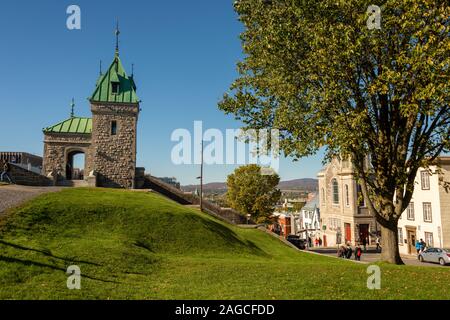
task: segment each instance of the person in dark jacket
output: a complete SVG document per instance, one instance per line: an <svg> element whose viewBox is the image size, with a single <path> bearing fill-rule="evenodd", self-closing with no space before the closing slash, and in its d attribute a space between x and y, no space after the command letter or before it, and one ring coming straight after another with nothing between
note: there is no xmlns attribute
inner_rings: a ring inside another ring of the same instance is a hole
<svg viewBox="0 0 450 320"><path fill-rule="evenodd" d="M351 245L351 243L349 242L347 242L346 247L345 258L350 259L351 259L353 252Z"/></svg>
<svg viewBox="0 0 450 320"><path fill-rule="evenodd" d="M337 255L340 258L345 258L346 256L346 252L347 250L345 246L343 245L341 245L338 250Z"/></svg>
<svg viewBox="0 0 450 320"><path fill-rule="evenodd" d="M367 239L364 237L362 241L363 249L364 247L364 252L368 251L367 250L367 246L366 248L367 244Z"/></svg>
<svg viewBox="0 0 450 320"><path fill-rule="evenodd" d="M3 170L0 176L0 181L2 181L3 183L5 176L8 179L9 183L13 183L12 182L9 172L10 173L11 168L8 162L4 162L3 166Z"/></svg>

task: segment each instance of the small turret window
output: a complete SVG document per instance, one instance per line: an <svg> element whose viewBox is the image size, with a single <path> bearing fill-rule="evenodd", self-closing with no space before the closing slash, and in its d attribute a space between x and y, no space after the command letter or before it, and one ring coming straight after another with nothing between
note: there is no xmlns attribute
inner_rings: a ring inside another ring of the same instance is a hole
<svg viewBox="0 0 450 320"><path fill-rule="evenodd" d="M112 121L111 124L111 135L116 135L117 133L117 121Z"/></svg>
<svg viewBox="0 0 450 320"><path fill-rule="evenodd" d="M112 82L112 93L114 94L118 94L119 92L119 83L117 82Z"/></svg>

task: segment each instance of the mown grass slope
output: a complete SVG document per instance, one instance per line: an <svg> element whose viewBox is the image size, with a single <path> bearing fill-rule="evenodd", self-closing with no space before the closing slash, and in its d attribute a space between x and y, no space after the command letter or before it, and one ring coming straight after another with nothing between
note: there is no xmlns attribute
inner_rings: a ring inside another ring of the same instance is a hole
<svg viewBox="0 0 450 320"><path fill-rule="evenodd" d="M435 268L380 265L382 273L382 290L367 290L367 265L299 252L287 246L275 238L261 231L243 229L229 225L197 211L177 204L155 194L116 190L81 188L44 195L10 212L0 223L0 299L429 299L449 299L450 268ZM81 290L68 290L66 286L67 277L66 270L69 265L79 265L82 275Z"/></svg>

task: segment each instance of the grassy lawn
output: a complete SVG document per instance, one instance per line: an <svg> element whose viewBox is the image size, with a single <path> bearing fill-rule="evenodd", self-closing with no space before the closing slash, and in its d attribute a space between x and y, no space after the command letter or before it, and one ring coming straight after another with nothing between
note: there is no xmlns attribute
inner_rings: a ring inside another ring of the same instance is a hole
<svg viewBox="0 0 450 320"><path fill-rule="evenodd" d="M368 290L366 286L367 276L366 265L296 251L261 231L241 229L224 223L192 209L181 206L154 194L115 190L81 188L44 195L8 213L7 218L0 222L0 299L7 299L450 299L450 268L440 268L380 265L382 274L382 290ZM79 265L83 277L80 290L67 290L65 269L71 265Z"/></svg>

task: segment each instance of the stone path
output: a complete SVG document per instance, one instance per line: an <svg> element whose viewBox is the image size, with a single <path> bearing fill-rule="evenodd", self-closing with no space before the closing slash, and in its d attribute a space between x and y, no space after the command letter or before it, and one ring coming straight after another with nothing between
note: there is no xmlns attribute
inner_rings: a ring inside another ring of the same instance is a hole
<svg viewBox="0 0 450 320"><path fill-rule="evenodd" d="M15 185L2 185L0 188L0 217L3 215L4 211L10 208L15 207L25 202L42 194L50 192L55 192L61 190L61 187L34 187Z"/></svg>

